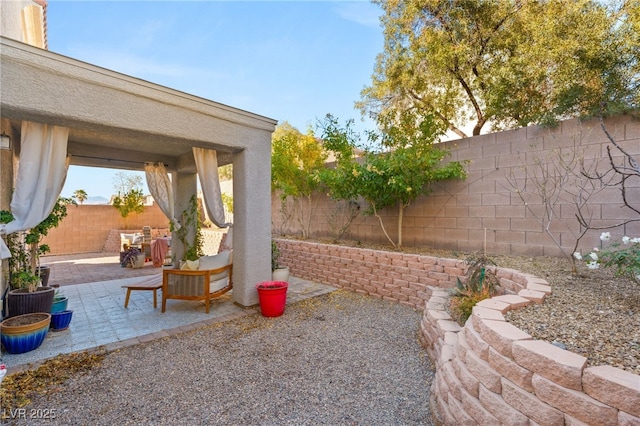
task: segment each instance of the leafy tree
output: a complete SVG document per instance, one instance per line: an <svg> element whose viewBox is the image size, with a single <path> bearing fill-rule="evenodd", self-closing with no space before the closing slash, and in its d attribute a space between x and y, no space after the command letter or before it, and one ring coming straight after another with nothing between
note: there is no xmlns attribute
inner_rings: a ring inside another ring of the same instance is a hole
<svg viewBox="0 0 640 426"><path fill-rule="evenodd" d="M113 178L113 182L114 188L116 193L121 194L126 194L135 189L138 190L143 187L143 180L141 175L120 171L115 174Z"/></svg>
<svg viewBox="0 0 640 426"><path fill-rule="evenodd" d="M221 196L223 204L225 208L229 213L233 213L233 196L227 193L221 193Z"/></svg>
<svg viewBox="0 0 640 426"><path fill-rule="evenodd" d="M40 244L43 238L48 235L49 230L58 227L60 223L68 214L67 209L68 205L78 205L72 198L58 197L49 215L44 220L34 227L28 230L25 236L25 243L30 246L31 254L31 272L34 273L39 263L39 256L50 252L50 247L46 244Z"/></svg>
<svg viewBox="0 0 640 426"><path fill-rule="evenodd" d="M625 0L619 10L622 17L617 21L621 23L619 30L623 35L622 39L624 43L622 51L624 55L623 57L627 65L626 70L632 83L632 89L631 93L635 93L635 97L631 97L630 102L636 106L640 105L640 0Z"/></svg>
<svg viewBox="0 0 640 426"><path fill-rule="evenodd" d="M118 210L125 221L125 229L128 229L127 217L132 213L142 213L144 210L144 197L142 191L138 189L131 189L122 196L120 192L113 200L113 206Z"/></svg>
<svg viewBox="0 0 640 426"><path fill-rule="evenodd" d="M81 189L79 189L75 191L74 190L73 197L71 197L78 201L82 205L84 201L88 198L88 196L85 190Z"/></svg>
<svg viewBox="0 0 640 426"><path fill-rule="evenodd" d="M463 137L467 136L461 127L473 121L473 135L478 135L489 121L495 129L510 128L536 123L550 124L569 116L597 116L601 104L606 103L608 113L639 107L638 88L638 0L627 0L615 9L595 0L500 1L488 0L374 0L385 11L382 21L385 37L385 49L378 57L371 85L363 90L361 102L356 103L362 112L375 116L389 110L407 110L421 116L433 115L448 129Z"/></svg>
<svg viewBox="0 0 640 426"><path fill-rule="evenodd" d="M272 190L279 192L283 205L287 198L291 197L294 202L294 210L297 210L297 219L302 228L303 238L308 238L313 208L312 195L320 184L320 174L324 166L327 156L321 144L316 138L311 130L304 134L285 122L276 128L272 136L272 171L271 176ZM306 218L300 202L301 199L305 199L308 207Z"/></svg>
<svg viewBox="0 0 640 426"><path fill-rule="evenodd" d="M233 177L233 166L232 164L228 164L224 166L220 166L218 169L219 179L221 181L231 180Z"/></svg>
<svg viewBox="0 0 640 426"><path fill-rule="evenodd" d="M433 145L441 134L441 130L432 117L417 119L413 114L381 115L379 122L383 132L368 132L368 146L364 147L360 158L356 157L359 136L351 129L352 121L348 121L344 129L339 125L337 120L329 115L321 125L326 148L334 152L337 159L335 168L326 170L322 176L330 196L335 199L352 200L362 197L368 203L368 209L364 213L373 215L378 219L384 233L393 246L402 246L403 212L417 197L431 193L430 183L442 180L467 177L463 165L458 162L452 162L442 165L442 161L449 153ZM379 214L382 209L393 206L398 209L398 220L397 224L398 242L394 242L389 235Z"/></svg>

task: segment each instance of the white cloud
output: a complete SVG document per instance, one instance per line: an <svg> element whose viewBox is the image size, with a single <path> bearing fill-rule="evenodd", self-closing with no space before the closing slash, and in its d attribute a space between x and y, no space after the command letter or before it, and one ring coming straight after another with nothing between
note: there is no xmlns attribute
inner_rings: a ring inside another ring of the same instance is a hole
<svg viewBox="0 0 640 426"><path fill-rule="evenodd" d="M379 7L368 1L350 1L348 2L337 2L334 11L343 19L354 22L361 25L373 27L379 27L380 23L379 18L383 12Z"/></svg>
<svg viewBox="0 0 640 426"><path fill-rule="evenodd" d="M160 62L153 59L117 50L96 49L91 47L81 48L75 47L71 54L75 58L114 71L162 85L168 85L167 80L178 79L182 80L187 79L194 79L210 78L222 79L229 77L223 73L216 74L209 68L205 69L197 67L190 67L164 60Z"/></svg>

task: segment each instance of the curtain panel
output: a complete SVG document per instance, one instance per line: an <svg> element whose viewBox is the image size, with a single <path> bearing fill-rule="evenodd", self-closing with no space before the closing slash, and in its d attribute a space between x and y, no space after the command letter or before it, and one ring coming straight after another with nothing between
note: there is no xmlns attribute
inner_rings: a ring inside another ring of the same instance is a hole
<svg viewBox="0 0 640 426"><path fill-rule="evenodd" d="M217 153L215 150L193 147L193 153L196 165L197 172L204 198L205 207L210 220L217 226L221 228L229 228L228 234L225 243L226 247L232 248L232 223L225 222L224 206L222 200L218 172Z"/></svg>
<svg viewBox="0 0 640 426"><path fill-rule="evenodd" d="M27 230L37 225L50 214L60 194L66 179L69 163L67 155L68 128L45 124L23 121L21 129L21 145L16 182L10 207L14 220L7 224L0 224L0 234L9 234ZM11 255L4 241L0 238L0 258L7 258Z"/></svg>
<svg viewBox="0 0 640 426"><path fill-rule="evenodd" d="M172 183L166 170L163 163L150 163L145 163L145 173L148 187L152 196L161 210L170 221L176 230L181 227L178 221L175 217L175 210L174 197Z"/></svg>

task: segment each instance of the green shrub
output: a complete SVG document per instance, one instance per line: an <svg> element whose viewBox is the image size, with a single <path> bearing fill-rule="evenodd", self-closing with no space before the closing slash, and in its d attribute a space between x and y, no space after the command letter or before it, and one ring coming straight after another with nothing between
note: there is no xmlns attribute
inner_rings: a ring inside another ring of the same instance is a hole
<svg viewBox="0 0 640 426"><path fill-rule="evenodd" d="M450 306L450 312L453 317L459 324L463 325L470 316L473 308L476 304L485 299L493 297L496 294L499 283L492 267L496 266L494 262L484 255L467 258L464 263L470 264L467 271L464 282L458 278L456 286L451 297Z"/></svg>

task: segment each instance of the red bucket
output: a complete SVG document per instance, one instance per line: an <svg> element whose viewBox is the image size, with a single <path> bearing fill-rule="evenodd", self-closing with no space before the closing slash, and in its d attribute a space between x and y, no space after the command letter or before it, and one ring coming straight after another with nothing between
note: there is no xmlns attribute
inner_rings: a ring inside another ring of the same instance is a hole
<svg viewBox="0 0 640 426"><path fill-rule="evenodd" d="M262 315L266 317L276 317L281 315L284 313L286 302L286 295L288 287L288 283L283 281L265 281L256 285L259 297L259 301Z"/></svg>

